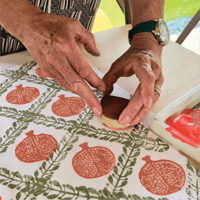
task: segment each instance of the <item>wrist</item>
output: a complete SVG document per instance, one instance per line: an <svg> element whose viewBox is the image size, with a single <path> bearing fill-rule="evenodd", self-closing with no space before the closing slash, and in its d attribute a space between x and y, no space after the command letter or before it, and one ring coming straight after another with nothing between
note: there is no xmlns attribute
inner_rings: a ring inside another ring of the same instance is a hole
<svg viewBox="0 0 200 200"><path fill-rule="evenodd" d="M131 48L139 50L145 52L147 52L155 57L155 59L161 62L161 58L163 47L161 44L160 46L157 40L154 35L150 32L142 32L135 35L134 36L132 40Z"/></svg>
<svg viewBox="0 0 200 200"><path fill-rule="evenodd" d="M41 21L41 15L45 12L42 12L42 11L38 9L35 9L30 12L25 13L20 16L19 24L18 31L14 34L16 35L12 34L16 37L21 41L24 42L22 41L26 40L27 35L31 36L32 34L32 28L31 28L33 24L33 21L39 18L40 18Z"/></svg>

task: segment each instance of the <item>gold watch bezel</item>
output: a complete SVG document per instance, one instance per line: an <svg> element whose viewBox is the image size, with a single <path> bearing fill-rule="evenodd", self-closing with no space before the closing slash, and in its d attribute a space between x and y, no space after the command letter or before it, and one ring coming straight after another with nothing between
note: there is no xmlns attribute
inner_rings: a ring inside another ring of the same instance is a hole
<svg viewBox="0 0 200 200"><path fill-rule="evenodd" d="M156 38L160 45L165 46L169 43L170 37L169 29L168 28L166 22L162 19L158 19L160 20L155 20L156 24L155 25L155 30L152 30L152 32ZM167 40L163 40L161 34L161 29L160 31L161 26L164 26L166 30L165 30L168 37Z"/></svg>

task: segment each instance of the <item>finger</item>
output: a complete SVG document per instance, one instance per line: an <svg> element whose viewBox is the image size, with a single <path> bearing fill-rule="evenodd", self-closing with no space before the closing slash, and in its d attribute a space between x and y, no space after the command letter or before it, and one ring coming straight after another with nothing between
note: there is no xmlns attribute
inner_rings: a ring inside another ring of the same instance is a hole
<svg viewBox="0 0 200 200"><path fill-rule="evenodd" d="M135 125L142 121L150 111L151 109L150 108L143 105L137 114L132 120L130 123L131 125ZM152 107L155 103L155 100L152 101Z"/></svg>
<svg viewBox="0 0 200 200"><path fill-rule="evenodd" d="M65 89L70 91L70 86L69 84L62 75L63 74L61 74L56 70L55 69L53 66L49 65L48 68L46 65L45 68L47 72L48 72L50 77L53 79L60 85Z"/></svg>
<svg viewBox="0 0 200 200"><path fill-rule="evenodd" d="M125 125L131 122L132 120L137 114L143 105L143 102L141 96L141 85L139 85L134 94L132 98L125 109L124 109L119 118L119 121L120 123Z"/></svg>
<svg viewBox="0 0 200 200"><path fill-rule="evenodd" d="M75 70L79 75L80 77L84 79L92 86L96 88L101 91L105 91L106 87L106 86L103 80L100 78L98 76L92 69L86 60L83 56L81 51L79 47L78 47L75 42L72 49L71 47L71 51L67 54L67 58L69 63Z"/></svg>
<svg viewBox="0 0 200 200"><path fill-rule="evenodd" d="M120 58L115 61L112 65L108 72L104 75L103 80L106 86L106 90L104 91L103 96L107 96L111 94L113 90L114 86L114 85L117 81L122 75L122 70L124 66L124 63L122 62L123 60L121 56Z"/></svg>
<svg viewBox="0 0 200 200"><path fill-rule="evenodd" d="M95 56L100 56L100 52L98 50L96 46L95 39L93 35L93 34L88 31L81 25L81 27L80 25L81 29L77 34L77 39L78 39L80 43L84 44L84 46L87 52Z"/></svg>
<svg viewBox="0 0 200 200"><path fill-rule="evenodd" d="M106 89L103 93L103 97L105 96L109 96L112 92L114 88L114 85L117 81L120 76L111 72L108 72L103 78L103 80L106 86Z"/></svg>
<svg viewBox="0 0 200 200"><path fill-rule="evenodd" d="M44 73L49 76L49 77L53 79L60 85L65 89L68 90L70 90L70 86L69 84L64 78L52 65L48 63L44 63L44 61L41 61L41 63L43 63L41 68Z"/></svg>
<svg viewBox="0 0 200 200"><path fill-rule="evenodd" d="M47 74L47 70L43 68L45 67L41 66L40 65L40 69L43 75L44 73L45 77L50 78L52 78ZM37 64L38 64L38 63L37 62ZM40 77L41 77L41 76L40 75Z"/></svg>
<svg viewBox="0 0 200 200"><path fill-rule="evenodd" d="M151 109L150 108L143 105L139 111L136 115L131 121L130 123L131 125L135 125L139 123L147 116ZM156 102L159 98L159 94L158 93L154 91L154 94L152 104L152 108Z"/></svg>
<svg viewBox="0 0 200 200"><path fill-rule="evenodd" d="M140 56L135 56L135 57L130 64L132 67L134 72L139 79L141 84L141 94L143 101L144 105L150 108L151 108L152 104L152 100L154 92L154 87L156 78L151 68L151 61Z"/></svg>
<svg viewBox="0 0 200 200"><path fill-rule="evenodd" d="M151 67L154 74L155 74L156 80L159 79L159 78L162 74L162 69L161 65L157 62L156 61L152 61L152 63Z"/></svg>
<svg viewBox="0 0 200 200"><path fill-rule="evenodd" d="M68 62L67 59L62 56L57 55L53 54L55 55L51 55L51 57L48 57L48 62L49 62L54 66L56 70L60 72L64 78L68 83L71 91L77 94L82 98L83 98L89 107L91 108L95 115L100 115L102 111L102 108L99 102L96 97L92 91L82 78L77 74Z"/></svg>
<svg viewBox="0 0 200 200"><path fill-rule="evenodd" d="M156 80L155 85L161 88L163 84L164 80L164 78L162 74L161 74L159 78L159 79ZM161 94L160 94L154 90L154 100L157 101L158 101L159 98Z"/></svg>
<svg viewBox="0 0 200 200"><path fill-rule="evenodd" d="M143 105L137 114L130 123L131 125L135 125L142 121L148 114L149 113L151 109L150 108ZM161 94L158 94L155 90L154 93L152 104L152 108L155 104L159 99L160 95ZM162 75L161 74L158 80L156 80L155 85L158 85L160 87L162 86L164 79Z"/></svg>

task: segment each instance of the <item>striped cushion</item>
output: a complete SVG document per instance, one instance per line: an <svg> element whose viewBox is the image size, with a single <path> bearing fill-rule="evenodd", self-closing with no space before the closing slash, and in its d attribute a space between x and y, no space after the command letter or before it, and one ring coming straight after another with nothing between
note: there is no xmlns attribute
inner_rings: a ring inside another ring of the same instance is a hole
<svg viewBox="0 0 200 200"><path fill-rule="evenodd" d="M42 11L57 15L64 16L69 18L78 19L86 29L90 31L92 28L94 20L95 15L98 9L99 3L100 5L100 0L29 0L27 1L41 9ZM25 50L25 48L21 42L11 35L1 26L0 27L0 43L1 41L0 50L0 56L3 55L20 51Z"/></svg>

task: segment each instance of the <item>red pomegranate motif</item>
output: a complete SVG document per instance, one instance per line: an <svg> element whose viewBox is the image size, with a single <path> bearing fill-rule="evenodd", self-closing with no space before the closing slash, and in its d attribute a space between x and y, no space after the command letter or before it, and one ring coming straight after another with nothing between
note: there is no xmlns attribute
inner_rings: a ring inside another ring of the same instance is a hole
<svg viewBox="0 0 200 200"><path fill-rule="evenodd" d="M21 105L33 102L33 101L39 97L40 93L38 89L34 87L28 87L30 86L24 87L20 84L21 85L14 86L17 88L8 93L6 97L6 101L12 104Z"/></svg>
<svg viewBox="0 0 200 200"><path fill-rule="evenodd" d="M28 132L25 134L29 137L26 138L18 144L15 150L15 154L18 159L23 162L28 163L32 163L48 159L53 152L55 152L58 144L57 140L52 136L47 134L42 133L38 135L34 135L34 131L32 130Z"/></svg>
<svg viewBox="0 0 200 200"><path fill-rule="evenodd" d="M141 169L139 173L139 178L142 185L150 192L157 195L168 195L180 191L183 187L185 185L186 177L184 169L178 164L172 161L168 160L164 160L152 161L148 155L142 158L146 163Z"/></svg>
<svg viewBox="0 0 200 200"><path fill-rule="evenodd" d="M81 98L77 97L65 97L65 95L63 94L58 96L59 98L60 99L53 103L51 108L53 113L61 117L68 117L80 114L85 108L86 106L86 104Z"/></svg>
<svg viewBox="0 0 200 200"><path fill-rule="evenodd" d="M73 167L75 172L80 176L88 179L97 178L105 175L109 173L114 168L115 164L115 157L113 153L108 148L100 146L90 147L88 147L88 143L86 142L84 143L79 145L82 149L80 152L76 153L74 157L73 156L72 165Z"/></svg>
<svg viewBox="0 0 200 200"><path fill-rule="evenodd" d="M45 78L49 78L41 69L40 67L36 69L36 74L40 77Z"/></svg>

